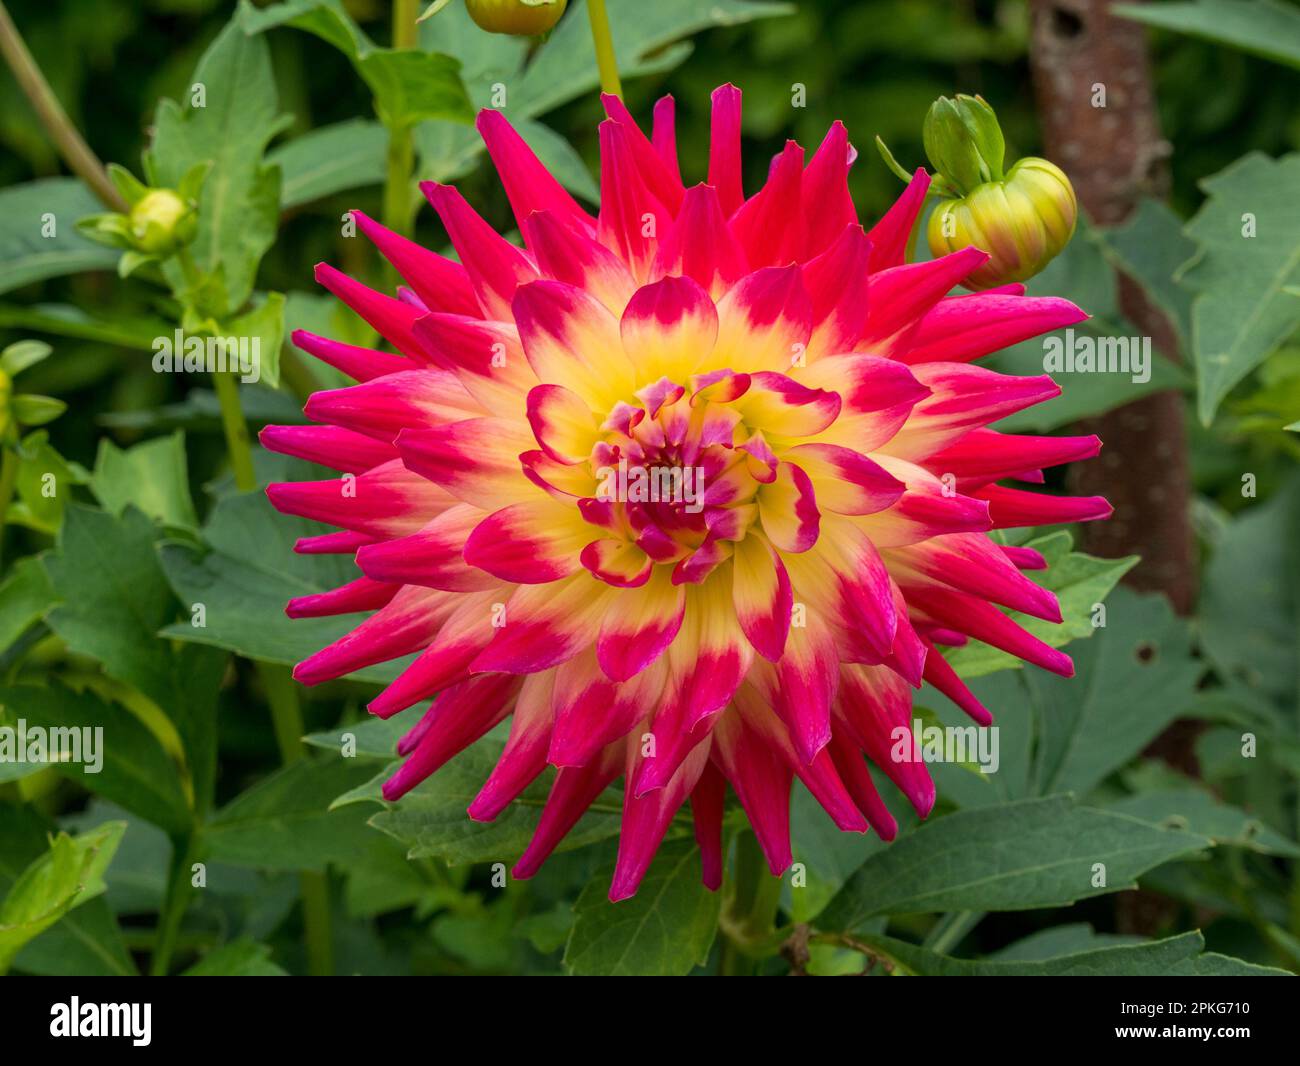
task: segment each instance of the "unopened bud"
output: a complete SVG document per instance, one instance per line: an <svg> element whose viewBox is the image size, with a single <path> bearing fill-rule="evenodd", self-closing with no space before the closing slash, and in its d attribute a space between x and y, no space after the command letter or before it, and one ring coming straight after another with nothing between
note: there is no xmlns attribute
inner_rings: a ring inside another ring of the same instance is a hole
<svg viewBox="0 0 1300 1066"><path fill-rule="evenodd" d="M192 241L197 231L198 217L195 204L182 198L177 192L169 189L151 189L132 206L128 217L129 233L132 244L140 251L154 255L167 255Z"/></svg>
<svg viewBox="0 0 1300 1066"><path fill-rule="evenodd" d="M479 27L489 32L521 36L536 36L550 31L565 11L567 0L466 0L466 7L470 16Z"/></svg>

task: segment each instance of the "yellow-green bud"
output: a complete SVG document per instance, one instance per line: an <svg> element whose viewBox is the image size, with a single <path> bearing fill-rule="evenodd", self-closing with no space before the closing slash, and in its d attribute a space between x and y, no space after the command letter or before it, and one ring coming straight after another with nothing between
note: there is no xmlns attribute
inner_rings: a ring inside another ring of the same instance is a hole
<svg viewBox="0 0 1300 1066"><path fill-rule="evenodd" d="M481 28L489 32L521 36L533 36L545 33L554 27L565 10L568 0L466 0L466 8L473 21Z"/></svg>
<svg viewBox="0 0 1300 1066"><path fill-rule="evenodd" d="M932 255L940 256L972 245L988 253L991 258L965 281L965 287L977 290L1025 280L1036 274L1067 245L1077 223L1077 200L1069 180L1060 168L1042 158L1026 157L1015 163L1003 180L983 182L963 197L941 202L931 214L926 233Z"/></svg>
<svg viewBox="0 0 1300 1066"><path fill-rule="evenodd" d="M139 251L155 255L167 255L192 241L197 231L198 218L195 204L182 198L177 192L169 189L151 189L131 207L128 218L129 232L132 243Z"/></svg>

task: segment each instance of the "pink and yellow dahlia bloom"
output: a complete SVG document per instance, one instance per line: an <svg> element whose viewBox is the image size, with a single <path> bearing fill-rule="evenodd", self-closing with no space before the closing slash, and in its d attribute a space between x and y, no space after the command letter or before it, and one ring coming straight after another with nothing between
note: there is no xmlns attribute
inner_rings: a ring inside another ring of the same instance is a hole
<svg viewBox="0 0 1300 1066"><path fill-rule="evenodd" d="M549 766L558 768L532 840L513 872L532 876L598 795L621 777L625 804L611 899L632 896L676 813L689 798L706 885L720 885L725 791L734 791L775 874L791 864L790 797L796 776L843 831L897 832L872 778L883 773L924 816L936 795L924 763L891 760L891 732L909 727L912 690L927 680L982 724L992 719L935 648L977 639L1063 676L1073 672L1069 657L1032 636L998 607L1060 622L1056 598L1021 572L1046 565L1034 550L996 544L990 530L1105 517L1104 499L1055 497L1000 482L1041 483L1043 468L1096 455L1096 437L1009 436L988 424L1059 393L1048 376L1010 377L972 364L987 353L1086 317L1068 300L1026 297L1017 284L970 295L946 295L989 258L974 246L929 262L905 263L905 251L928 187L924 170L870 231L861 226L846 181L856 153L837 122L811 158L792 141L773 162L764 187L746 198L741 179L739 90L727 85L714 92L708 182L685 187L676 158L673 99L659 100L649 137L612 96L601 129L601 209L593 217L560 186L499 112L484 111L477 122L519 225L523 248L498 235L450 186L423 185L460 259L454 263L354 212L358 226L407 282L391 297L320 264L315 277L371 325L396 351L369 350L300 331L294 343L359 382L312 396L304 410L314 425L267 427L263 445L341 471L344 478L269 486L276 508L341 528L299 541L297 551L354 554L359 577L340 588L289 603L291 617L364 613L355 630L297 665L294 677L308 686L418 652L368 709L383 718L429 703L397 748L405 761L383 790L394 801L508 718L510 731L500 760L467 811L472 820L493 820Z"/></svg>

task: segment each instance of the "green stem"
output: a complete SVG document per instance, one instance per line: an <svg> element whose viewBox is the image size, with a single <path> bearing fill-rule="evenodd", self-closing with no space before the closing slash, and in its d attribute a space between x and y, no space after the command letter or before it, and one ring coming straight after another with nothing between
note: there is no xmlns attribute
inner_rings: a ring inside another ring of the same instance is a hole
<svg viewBox="0 0 1300 1066"><path fill-rule="evenodd" d="M244 418L235 373L216 371L212 376L221 412L221 416L227 447L237 489L243 493L256 489L257 485L247 424Z"/></svg>
<svg viewBox="0 0 1300 1066"><path fill-rule="evenodd" d="M0 51L20 87L65 163L81 178L110 210L125 213L130 208L107 176L106 170L69 118L15 26L4 4L0 1Z"/></svg>
<svg viewBox="0 0 1300 1066"><path fill-rule="evenodd" d="M720 919L720 929L723 934L720 969L723 975L735 976L752 973L755 962L776 952L779 948L779 939L773 937L782 886L781 878L772 876L754 833L747 829L738 835L735 846L734 875L729 884Z"/></svg>
<svg viewBox="0 0 1300 1066"><path fill-rule="evenodd" d="M961 941L985 916L985 912L971 911L957 911L944 914L936 923L924 940L923 946L939 954L946 954L958 945Z"/></svg>
<svg viewBox="0 0 1300 1066"><path fill-rule="evenodd" d="M19 459L15 451L9 447L3 447L3 459L0 462L0 570L2 570L3 552L3 540L6 524L7 512L14 494L19 465Z"/></svg>
<svg viewBox="0 0 1300 1066"><path fill-rule="evenodd" d="M602 92L622 97L621 85L605 0L588 0L587 8L596 55Z"/></svg>
<svg viewBox="0 0 1300 1066"><path fill-rule="evenodd" d="M384 225L396 232L409 236L411 217L411 181L414 169L414 146L411 126L405 123L399 126L390 126L383 205ZM409 50L418 47L418 0L394 0L392 7L392 45L394 49Z"/></svg>
<svg viewBox="0 0 1300 1066"><path fill-rule="evenodd" d="M193 833L173 839L173 861L156 935L155 945L150 964L150 975L155 976L165 976L169 971L183 917L193 891L191 867L198 854L198 835Z"/></svg>
<svg viewBox="0 0 1300 1066"><path fill-rule="evenodd" d="M270 663L257 663L256 668L271 708L273 723L282 762L288 765L306 757L306 748L302 741L304 726L297 686L287 668ZM309 973L314 976L327 976L333 973L333 949L328 878L324 872L305 871L300 874L300 891Z"/></svg>

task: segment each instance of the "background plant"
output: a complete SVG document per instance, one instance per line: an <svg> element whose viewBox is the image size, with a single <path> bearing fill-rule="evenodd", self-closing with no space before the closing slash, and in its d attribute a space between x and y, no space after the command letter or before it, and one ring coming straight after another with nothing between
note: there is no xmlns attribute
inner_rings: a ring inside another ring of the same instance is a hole
<svg viewBox="0 0 1300 1066"><path fill-rule="evenodd" d="M300 693L285 668L340 634L335 620L288 622L284 601L343 580L338 560L289 551L311 524L273 515L257 486L311 474L248 443L262 423L300 421L304 395L343 380L282 343L295 327L371 343L369 327L310 286L309 264L321 259L386 285L378 257L350 235L346 211L359 207L437 249L447 245L430 212L417 212L416 180L456 181L494 223L508 214L470 122L477 107L500 106L573 193L594 204L598 69L584 4L576 1L544 42L482 34L456 3L417 26L415 4L108 0L92 6L6 5L68 122L54 137L9 75L0 76L0 307L3 560L0 582L0 723L101 724L111 735L103 771L0 762L0 960L25 973L288 972L858 973L1250 972L1258 966L1300 969L1300 726L1297 699L1300 368L1300 155L1300 17L1294 4L1208 0L1136 7L1133 15L1166 28L1152 35L1158 97L1174 170L1170 204L1148 203L1119 228L1087 227L1029 288L1076 300L1094 337L1135 335L1113 292L1122 268L1172 320L1186 366L1158 357L1149 384L1114 375L1062 375L1063 396L1009 421L1017 431L1052 432L1161 388L1187 395L1203 588L1195 617L1177 617L1162 597L1112 588L1135 563L1073 553L1070 530L1034 531L1067 618L1079 677L1069 683L970 648L952 659L1002 726L1002 768L989 778L957 765L935 767L941 805L923 827L888 796L903 829L894 845L834 833L797 797L792 837L807 879L798 887L755 874L745 836L737 837L723 894L699 887L689 825L674 832L635 900L611 906L604 897L619 808L598 804L538 878L501 887L493 863L508 863L531 833L542 785L490 827L467 823L463 811L500 741L491 736L394 807L377 800L399 726L365 720L364 705L386 667ZM1026 74L1027 17L1024 3L608 1L623 89L635 114L666 90L676 95L683 170L706 171L707 92L728 77L745 89L750 188L787 135L811 144L838 117L863 151L851 178L862 218L877 217L899 188L869 144L879 134L901 160L922 159L921 120L937 95L977 91L997 107L1012 159L1041 152ZM76 223L127 209L139 183L194 193L198 224L191 241L153 252L92 243ZM152 371L153 342L180 327L203 335L260 337L264 364L257 384ZM1192 758L1175 767L1141 753L1175 720L1192 733ZM118 179L67 176L68 132L78 130ZM1041 373L1037 342L998 354L998 370ZM917 698L925 716L958 724L960 713L930 689ZM1141 923L1118 902L1138 883L1156 905ZM1074 873L1099 861L1109 868L1104 889ZM1230 239L1253 214L1260 239ZM1093 604L1105 601L1107 625L1093 629Z"/></svg>

